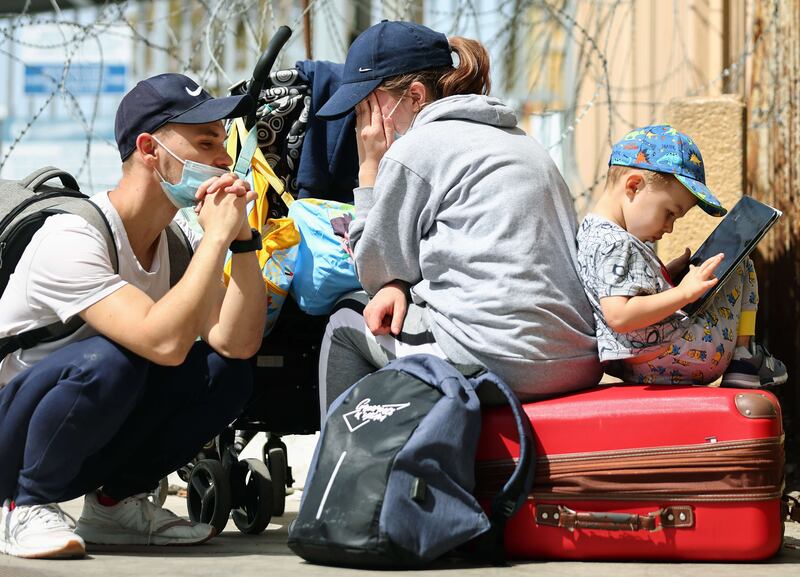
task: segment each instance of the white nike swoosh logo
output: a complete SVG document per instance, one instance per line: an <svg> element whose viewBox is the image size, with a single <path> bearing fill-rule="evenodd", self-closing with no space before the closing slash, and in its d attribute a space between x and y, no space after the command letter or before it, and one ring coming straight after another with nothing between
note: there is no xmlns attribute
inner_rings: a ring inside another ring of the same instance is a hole
<svg viewBox="0 0 800 577"><path fill-rule="evenodd" d="M372 71L372 68L365 68L359 67L358 71L361 73Z"/></svg>
<svg viewBox="0 0 800 577"><path fill-rule="evenodd" d="M186 92L191 96L195 97L200 95L202 88L203 87L199 86L194 90L191 90L187 87L185 87Z"/></svg>

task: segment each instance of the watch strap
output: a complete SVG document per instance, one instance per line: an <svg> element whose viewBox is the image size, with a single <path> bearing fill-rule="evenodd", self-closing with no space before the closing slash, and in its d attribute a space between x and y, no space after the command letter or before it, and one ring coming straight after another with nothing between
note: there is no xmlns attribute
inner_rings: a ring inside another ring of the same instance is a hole
<svg viewBox="0 0 800 577"><path fill-rule="evenodd" d="M252 237L247 240L235 240L230 243L229 249L233 254L255 251L262 248L262 238L260 232L254 228L251 228Z"/></svg>

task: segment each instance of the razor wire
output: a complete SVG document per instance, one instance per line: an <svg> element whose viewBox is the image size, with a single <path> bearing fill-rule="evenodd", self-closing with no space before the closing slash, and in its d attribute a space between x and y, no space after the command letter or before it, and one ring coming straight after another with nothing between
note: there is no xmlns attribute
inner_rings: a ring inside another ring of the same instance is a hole
<svg viewBox="0 0 800 577"><path fill-rule="evenodd" d="M98 63L105 63L100 37L112 36L149 62L133 61L137 78L171 70L189 74L218 95L248 74L245 64L254 64L279 25L288 24L294 31L278 62L278 67L291 67L286 53L303 56L303 40L309 34L315 58L343 62L349 44L358 31L353 29L354 21L374 23L381 18L416 19L447 34L477 38L487 47L492 59L494 93L517 108L523 122L527 115L554 115L560 121L556 136L545 143L551 152L560 151L577 207L585 208L605 178L602 160L613 141L643 119L625 110L641 107L649 111L648 120L657 121L668 103L650 96L681 80L686 86L677 96L717 94L724 83L747 84L747 70L761 43L779 46L782 41L779 23L792 3L772 0L769 18L760 28L749 26L740 53L732 55L719 74L704 82L697 81L694 58L687 47L687 25L680 12L687 0L670 0L675 24L664 38L668 65L662 76L641 81L613 78L609 69L610 60L617 57L621 33L638 34L633 20L641 4L633 0L246 0L107 0L91 8L75 9L72 2L51 0L53 11L32 13L29 0L18 13L0 13L0 57L17 66L24 63L18 54L25 49L51 50L63 65L61 74L48 75L53 87L4 145L0 159L0 171L5 167L49 108L60 102L82 131L86 154L77 175L92 184L91 159L92 143L114 143L96 131L101 77L95 95L77 94L70 90L69 73L81 50L94 50ZM785 105L777 107L775 97L765 94L750 112L749 121L753 127L784 123ZM26 40L26 29L44 25L56 26L61 34L38 44ZM578 158L577 148L588 133L603 141L595 159ZM581 176L580 162L594 166L588 177ZM164 62L169 70L152 69L152 61ZM746 99L749 92L744 87L740 95ZM225 62L237 64L231 70Z"/></svg>

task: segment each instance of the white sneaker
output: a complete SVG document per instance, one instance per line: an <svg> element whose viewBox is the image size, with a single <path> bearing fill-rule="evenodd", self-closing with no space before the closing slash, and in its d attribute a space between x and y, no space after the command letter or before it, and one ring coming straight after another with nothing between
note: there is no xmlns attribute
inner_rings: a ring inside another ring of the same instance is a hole
<svg viewBox="0 0 800 577"><path fill-rule="evenodd" d="M215 535L216 531L212 526L184 519L150 501L147 494L141 494L126 498L113 506L100 505L95 492L85 495L82 513L75 530L87 543L117 545L186 545L202 543Z"/></svg>
<svg viewBox="0 0 800 577"><path fill-rule="evenodd" d="M51 558L84 557L86 553L84 540L74 532L74 519L62 511L58 504L20 506L10 509L10 500L7 499L3 504L0 514L0 552L10 555L25 558Z"/></svg>

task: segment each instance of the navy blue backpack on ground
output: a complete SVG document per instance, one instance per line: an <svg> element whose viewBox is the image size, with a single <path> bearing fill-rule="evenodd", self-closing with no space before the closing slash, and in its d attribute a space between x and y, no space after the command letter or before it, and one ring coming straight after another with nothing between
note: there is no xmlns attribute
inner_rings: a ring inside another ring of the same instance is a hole
<svg viewBox="0 0 800 577"><path fill-rule="evenodd" d="M501 559L504 522L520 507L530 491L534 474L533 440L530 425L512 391L496 375L486 372L468 378L447 362L430 355L415 355L398 359L353 385L331 404L312 460L300 510L289 531L289 547L302 558L315 563L362 567L407 568L420 567L479 536L488 534L493 562ZM481 405L476 391L488 388L497 389L513 409L521 443L520 459L508 482L493 499L488 517L473 496L475 457L481 424Z"/></svg>

